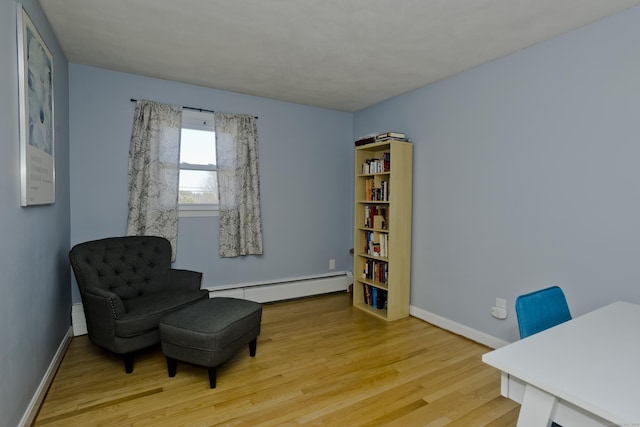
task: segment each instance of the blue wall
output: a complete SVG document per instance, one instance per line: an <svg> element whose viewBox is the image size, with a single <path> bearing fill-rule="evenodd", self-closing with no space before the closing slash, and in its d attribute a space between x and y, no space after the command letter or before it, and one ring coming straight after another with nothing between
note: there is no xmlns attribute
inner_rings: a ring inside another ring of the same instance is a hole
<svg viewBox="0 0 640 427"><path fill-rule="evenodd" d="M404 131L414 139L414 184L412 286L411 305L508 341L518 339L513 303L519 294L556 283L565 289L574 316L619 299L640 303L640 249L640 6L628 11L354 114L354 135L386 129ZM497 297L507 298L511 316L505 321L493 319L488 312Z"/></svg>
<svg viewBox="0 0 640 427"><path fill-rule="evenodd" d="M125 235L127 215L127 157L135 105L129 99L147 99L173 104L259 116L258 124L264 255L223 259L218 256L218 218L180 218L179 223L178 251L175 267L203 271L203 286L221 286L328 273L329 258L336 259L336 271L351 270L351 202L353 145L351 140L352 114L310 107L79 65L70 64L71 166L71 244L101 237ZM74 303L80 301L78 290L73 286Z"/></svg>
<svg viewBox="0 0 640 427"><path fill-rule="evenodd" d="M16 29L17 23L16 2L2 0L0 4L0 198L0 326L0 425L13 426L18 424L44 376L70 325L70 275L67 255L69 247L69 218L68 65L36 0L22 0L24 6L54 56L56 200L54 205L20 208L18 74Z"/></svg>

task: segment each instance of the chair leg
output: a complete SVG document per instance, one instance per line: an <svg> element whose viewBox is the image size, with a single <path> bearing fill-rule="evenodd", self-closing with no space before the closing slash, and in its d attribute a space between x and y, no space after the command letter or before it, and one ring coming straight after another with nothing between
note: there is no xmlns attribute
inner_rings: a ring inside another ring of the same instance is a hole
<svg viewBox="0 0 640 427"><path fill-rule="evenodd" d="M126 373L129 374L133 372L134 361L134 357L133 353L128 353L123 355L124 358L125 368Z"/></svg>
<svg viewBox="0 0 640 427"><path fill-rule="evenodd" d="M210 388L212 389L216 388L216 378L217 368L215 367L209 367L208 370L209 380L210 384Z"/></svg>
<svg viewBox="0 0 640 427"><path fill-rule="evenodd" d="M250 357L255 357L256 353L257 343L257 338L254 338L249 344Z"/></svg>
<svg viewBox="0 0 640 427"><path fill-rule="evenodd" d="M166 357L167 362L168 374L169 377L175 377L177 369L177 364L176 359L168 357Z"/></svg>

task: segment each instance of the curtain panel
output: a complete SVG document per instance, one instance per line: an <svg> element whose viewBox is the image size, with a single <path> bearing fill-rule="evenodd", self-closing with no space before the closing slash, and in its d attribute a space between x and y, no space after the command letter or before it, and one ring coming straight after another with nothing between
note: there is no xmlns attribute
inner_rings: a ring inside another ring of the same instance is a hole
<svg viewBox="0 0 640 427"><path fill-rule="evenodd" d="M158 236L168 238L172 247L172 262L176 259L177 235L179 165L182 107L163 104L140 99L136 104L129 154L128 173L128 191L129 195L127 235Z"/></svg>
<svg viewBox="0 0 640 427"><path fill-rule="evenodd" d="M216 112L214 116L215 120L219 198L220 257L232 257L248 255L262 255L263 249L260 204L257 122L254 116Z"/></svg>

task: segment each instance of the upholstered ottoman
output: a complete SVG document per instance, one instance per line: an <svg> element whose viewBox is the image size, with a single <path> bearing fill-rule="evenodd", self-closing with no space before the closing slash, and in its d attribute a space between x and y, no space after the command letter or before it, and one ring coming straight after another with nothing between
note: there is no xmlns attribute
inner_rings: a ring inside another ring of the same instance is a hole
<svg viewBox="0 0 640 427"><path fill-rule="evenodd" d="M262 309L262 304L246 300L233 298L213 298L198 302L164 317L159 324L162 351L166 357L169 377L174 377L176 373L176 360L207 367L209 373L210 387L215 389L217 367L234 356L239 349L249 344L250 356L254 357L256 352L257 338L260 332Z"/></svg>

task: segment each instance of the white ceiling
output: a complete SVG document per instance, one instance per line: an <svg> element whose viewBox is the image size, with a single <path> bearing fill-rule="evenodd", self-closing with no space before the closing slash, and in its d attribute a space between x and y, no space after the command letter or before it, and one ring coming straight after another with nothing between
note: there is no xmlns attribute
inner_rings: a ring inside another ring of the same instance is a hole
<svg viewBox="0 0 640 427"><path fill-rule="evenodd" d="M303 104L344 111L355 111L540 42L638 4L639 0L177 0L39 0L66 55L70 62Z"/></svg>

